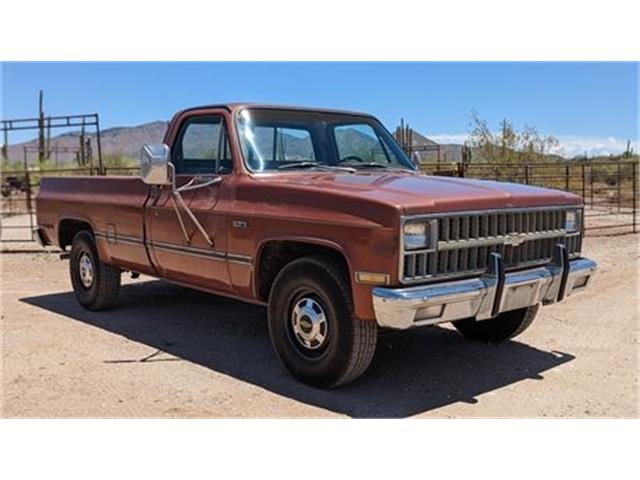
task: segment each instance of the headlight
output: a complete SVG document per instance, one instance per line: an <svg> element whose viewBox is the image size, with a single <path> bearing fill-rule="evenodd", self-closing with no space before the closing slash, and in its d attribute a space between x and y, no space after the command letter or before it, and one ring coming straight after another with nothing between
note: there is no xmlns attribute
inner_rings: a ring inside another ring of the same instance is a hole
<svg viewBox="0 0 640 480"><path fill-rule="evenodd" d="M405 224L403 233L405 250L425 249L429 247L429 224L425 222L414 222Z"/></svg>
<svg viewBox="0 0 640 480"><path fill-rule="evenodd" d="M565 228L566 232L570 233L574 233L580 231L581 227L581 210L570 210L566 212L565 223Z"/></svg>

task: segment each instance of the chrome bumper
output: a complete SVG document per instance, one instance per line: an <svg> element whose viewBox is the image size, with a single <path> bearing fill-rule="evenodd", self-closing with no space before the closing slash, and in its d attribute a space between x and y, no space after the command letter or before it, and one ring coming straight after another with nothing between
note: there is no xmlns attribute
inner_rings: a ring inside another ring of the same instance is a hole
<svg viewBox="0 0 640 480"><path fill-rule="evenodd" d="M373 289L373 304L377 322L382 327L398 329L406 329L414 326L429 325L473 317L479 320L486 320L504 312L534 305L539 303L548 304L558 302L587 286L597 267L594 261L584 258L569 260L567 251L560 243L556 248L553 262L546 266L505 274L501 255L493 253L488 271L480 277L472 279L397 289L377 287Z"/></svg>

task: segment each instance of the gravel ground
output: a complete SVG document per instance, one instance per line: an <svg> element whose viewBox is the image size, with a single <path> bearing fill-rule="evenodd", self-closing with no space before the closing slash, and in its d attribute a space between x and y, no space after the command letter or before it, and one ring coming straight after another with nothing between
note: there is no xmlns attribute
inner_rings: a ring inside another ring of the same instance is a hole
<svg viewBox="0 0 640 480"><path fill-rule="evenodd" d="M627 235L586 238L585 252L601 266L589 290L560 304L543 308L532 327L514 341L498 345L487 345L465 340L446 325L382 336L371 368L358 382L334 391L321 391L298 384L286 375L271 352L264 309L178 287L149 278L125 279L120 306L115 311L96 313L85 311L75 302L68 279L67 262L50 253L2 253L2 322L1 417L334 417L638 417L638 359L638 235Z"/></svg>

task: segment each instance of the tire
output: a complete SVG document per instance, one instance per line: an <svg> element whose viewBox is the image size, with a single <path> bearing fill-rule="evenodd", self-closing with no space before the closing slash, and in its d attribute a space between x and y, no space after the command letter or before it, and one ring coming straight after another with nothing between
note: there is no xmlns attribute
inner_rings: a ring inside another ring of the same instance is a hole
<svg viewBox="0 0 640 480"><path fill-rule="evenodd" d="M72 242L69 265L71 281L76 298L83 307L93 311L105 310L114 306L117 300L121 282L121 271L117 268L102 262L98 255L93 235L87 231L82 231L76 234Z"/></svg>
<svg viewBox="0 0 640 480"><path fill-rule="evenodd" d="M339 266L334 262L319 256L310 256L298 259L285 266L276 277L269 296L268 318L269 332L273 348L281 362L293 377L304 383L323 388L333 388L351 382L364 373L370 364L375 351L377 339L377 326L374 322L362 321L355 317L349 283Z"/></svg>
<svg viewBox="0 0 640 480"><path fill-rule="evenodd" d="M538 311L539 305L529 307L502 313L492 319L480 321L470 318L453 322L454 327L464 336L471 339L487 342L501 342L515 337L527 329L532 323Z"/></svg>

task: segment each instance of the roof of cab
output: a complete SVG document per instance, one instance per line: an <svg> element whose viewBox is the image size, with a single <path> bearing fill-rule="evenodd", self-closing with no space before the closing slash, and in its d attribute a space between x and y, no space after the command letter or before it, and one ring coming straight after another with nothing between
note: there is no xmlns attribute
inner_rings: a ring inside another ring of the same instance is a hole
<svg viewBox="0 0 640 480"><path fill-rule="evenodd" d="M321 108L300 106L253 103L227 103L223 104L215 104L190 107L177 113L183 113L195 110L218 108L223 108L231 112L233 112L247 108L281 110L291 110L300 111L319 112L348 115L373 117L368 113L335 109Z"/></svg>

